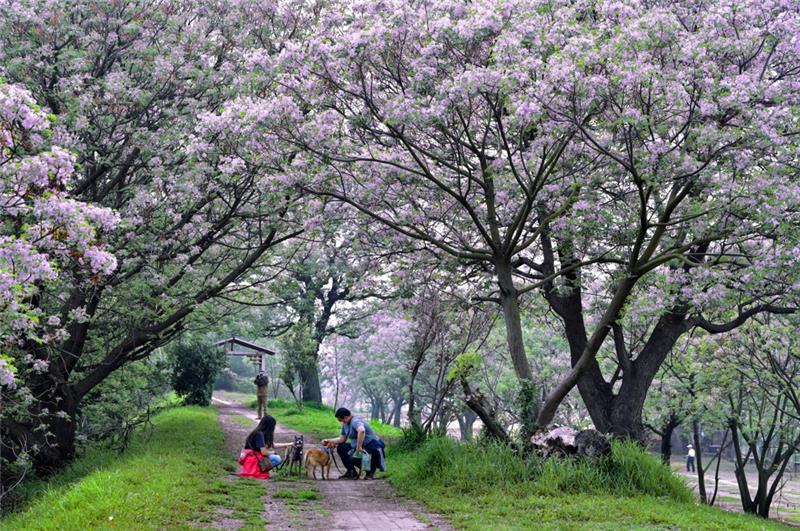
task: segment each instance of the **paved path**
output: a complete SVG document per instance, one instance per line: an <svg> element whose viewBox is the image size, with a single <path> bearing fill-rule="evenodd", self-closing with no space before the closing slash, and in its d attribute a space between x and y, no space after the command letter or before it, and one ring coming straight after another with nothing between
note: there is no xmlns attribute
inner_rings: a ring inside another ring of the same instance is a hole
<svg viewBox="0 0 800 531"><path fill-rule="evenodd" d="M775 497L770 512L770 518L782 521L791 525L800 527L800 474L787 472ZM738 486L731 462L723 461L723 466L721 467L716 505L722 508L737 512L742 512ZM683 462L674 458L671 463L672 467L677 469L677 473L684 478L692 489L697 493L697 476L695 472L690 473L686 472ZM714 471L713 467L705 473L706 492L711 496L714 490ZM756 473L752 470L747 470L748 481L753 494L757 485Z"/></svg>
<svg viewBox="0 0 800 531"><path fill-rule="evenodd" d="M328 481L288 477L284 469L265 482L267 493L265 497L265 519L269 522L266 529L341 530L426 530L437 529L449 531L453 528L440 516L427 513L421 506L412 501L399 497L387 481L379 479L371 481L335 480ZM238 457L243 441L256 422L255 412L241 404L220 399L215 397L214 402L220 413L220 422L225 433L226 447L234 457ZM298 490L317 490L321 499L300 502L291 498L277 498L273 495L280 490L284 496ZM278 423L275 436L276 442L291 442L297 432ZM250 429L234 418L239 416L250 419L254 422ZM312 437L304 433L306 448L319 442ZM237 529L229 521L225 529ZM332 477L338 476L337 469L332 467Z"/></svg>

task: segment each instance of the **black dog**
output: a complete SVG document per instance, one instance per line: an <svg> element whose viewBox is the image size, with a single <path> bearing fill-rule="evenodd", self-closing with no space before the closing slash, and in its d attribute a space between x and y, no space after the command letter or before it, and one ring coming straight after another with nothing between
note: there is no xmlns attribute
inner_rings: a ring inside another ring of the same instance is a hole
<svg viewBox="0 0 800 531"><path fill-rule="evenodd" d="M296 467L298 476L302 471L304 452L304 440L303 435L295 435L293 445L287 449L286 460L289 466L289 473L291 474Z"/></svg>

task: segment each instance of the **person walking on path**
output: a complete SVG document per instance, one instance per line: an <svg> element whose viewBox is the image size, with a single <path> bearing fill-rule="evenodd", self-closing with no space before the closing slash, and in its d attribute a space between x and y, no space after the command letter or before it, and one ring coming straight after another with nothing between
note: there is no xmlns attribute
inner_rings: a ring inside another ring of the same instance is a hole
<svg viewBox="0 0 800 531"><path fill-rule="evenodd" d="M259 461L265 457L269 458L273 466L281 464L281 458L273 451L277 448L286 448L292 446L292 443L274 443L274 435L276 424L276 419L269 415L264 415L257 426L246 438L244 447L240 455L239 462L242 467L239 476L257 479L270 479L269 471L262 471L259 467Z"/></svg>
<svg viewBox="0 0 800 531"><path fill-rule="evenodd" d="M695 451L692 444L687 445L688 450L686 458L686 464L687 472L695 472Z"/></svg>
<svg viewBox="0 0 800 531"><path fill-rule="evenodd" d="M384 470L383 450L385 446L368 423L362 418L354 415L346 408L336 409L335 416L342 425L342 430L340 436L334 439L324 439L321 443L325 446L331 446L336 445L338 455L346 468L346 472L339 479L357 479L360 473L355 469L361 467L361 459L353 456L361 454L365 451L369 453L371 458L370 469L366 472L365 479L374 479L374 474L378 467Z"/></svg>
<svg viewBox="0 0 800 531"><path fill-rule="evenodd" d="M266 410L268 395L268 378L264 372L259 372L254 381L254 382L257 387L257 391L258 413L257 418L261 418L266 414Z"/></svg>

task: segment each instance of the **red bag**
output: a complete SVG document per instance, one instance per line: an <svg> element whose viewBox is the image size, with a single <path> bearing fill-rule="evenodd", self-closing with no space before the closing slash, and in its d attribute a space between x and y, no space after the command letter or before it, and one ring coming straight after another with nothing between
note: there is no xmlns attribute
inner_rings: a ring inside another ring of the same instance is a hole
<svg viewBox="0 0 800 531"><path fill-rule="evenodd" d="M255 479L269 479L270 476L268 471L262 471L259 465L259 461L264 460L269 461L268 457L263 456L259 451L257 451L246 449L240 455L240 463L242 468L238 475L243 477L247 477Z"/></svg>

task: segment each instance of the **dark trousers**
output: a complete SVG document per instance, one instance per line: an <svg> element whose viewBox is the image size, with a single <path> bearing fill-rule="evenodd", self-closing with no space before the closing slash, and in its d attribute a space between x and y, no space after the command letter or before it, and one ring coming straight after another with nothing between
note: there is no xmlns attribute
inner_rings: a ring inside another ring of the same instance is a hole
<svg viewBox="0 0 800 531"><path fill-rule="evenodd" d="M268 396L264 395L257 395L258 411L258 419L262 418L266 413Z"/></svg>
<svg viewBox="0 0 800 531"><path fill-rule="evenodd" d="M686 461L687 472L694 472L695 470L695 458L693 457L687 456Z"/></svg>
<svg viewBox="0 0 800 531"><path fill-rule="evenodd" d="M350 451L354 448L348 441L337 445L337 452L341 460L348 472L355 471L355 469L361 467L361 459L354 459ZM371 466L369 472L374 473L379 466L380 454L380 446L378 441L374 440L363 445L363 449L369 453L371 457Z"/></svg>

